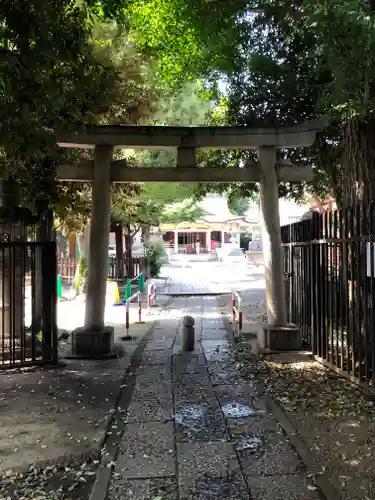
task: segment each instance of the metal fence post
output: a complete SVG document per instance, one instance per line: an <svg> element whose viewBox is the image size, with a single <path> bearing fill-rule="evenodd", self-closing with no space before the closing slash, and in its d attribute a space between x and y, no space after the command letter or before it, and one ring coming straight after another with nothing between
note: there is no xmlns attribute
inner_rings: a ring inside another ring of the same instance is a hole
<svg viewBox="0 0 375 500"><path fill-rule="evenodd" d="M44 242L42 245L42 266L42 302L43 306L42 315L42 356L44 361L50 361L57 364L57 354L58 350L56 317L57 299L57 273L56 250L56 244L53 242Z"/></svg>

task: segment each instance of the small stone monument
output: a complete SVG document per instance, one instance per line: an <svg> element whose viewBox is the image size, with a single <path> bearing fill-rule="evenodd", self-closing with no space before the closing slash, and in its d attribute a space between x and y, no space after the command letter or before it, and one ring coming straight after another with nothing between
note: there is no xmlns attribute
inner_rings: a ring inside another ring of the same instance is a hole
<svg viewBox="0 0 375 500"><path fill-rule="evenodd" d="M193 351L195 347L195 319L191 316L186 315L183 319L182 342L184 351Z"/></svg>

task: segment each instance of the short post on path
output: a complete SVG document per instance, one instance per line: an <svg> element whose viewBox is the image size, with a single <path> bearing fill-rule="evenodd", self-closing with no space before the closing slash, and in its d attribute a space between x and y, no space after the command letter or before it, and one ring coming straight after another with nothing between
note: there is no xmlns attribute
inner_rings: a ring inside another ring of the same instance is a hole
<svg viewBox="0 0 375 500"><path fill-rule="evenodd" d="M182 337L183 351L194 351L195 347L195 319L191 316L188 315L183 317L183 322Z"/></svg>

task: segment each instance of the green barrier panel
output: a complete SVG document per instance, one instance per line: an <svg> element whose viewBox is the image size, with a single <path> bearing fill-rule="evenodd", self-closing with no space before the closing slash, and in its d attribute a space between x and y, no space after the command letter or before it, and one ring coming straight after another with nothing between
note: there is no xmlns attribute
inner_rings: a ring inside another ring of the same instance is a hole
<svg viewBox="0 0 375 500"><path fill-rule="evenodd" d="M61 275L58 275L57 278L57 296L58 298L62 298L63 294L62 282L62 278Z"/></svg>
<svg viewBox="0 0 375 500"><path fill-rule="evenodd" d="M145 284L144 280L144 276L142 272L139 276L139 291L142 293L144 290Z"/></svg>
<svg viewBox="0 0 375 500"><path fill-rule="evenodd" d="M144 276L142 272L140 275L136 277L131 280L127 280L126 283L124 297L125 302L132 294L131 288L131 284L136 281L139 280L138 290L143 293L145 286Z"/></svg>
<svg viewBox="0 0 375 500"><path fill-rule="evenodd" d="M126 284L124 298L124 300L127 300L131 295L131 281L127 279Z"/></svg>

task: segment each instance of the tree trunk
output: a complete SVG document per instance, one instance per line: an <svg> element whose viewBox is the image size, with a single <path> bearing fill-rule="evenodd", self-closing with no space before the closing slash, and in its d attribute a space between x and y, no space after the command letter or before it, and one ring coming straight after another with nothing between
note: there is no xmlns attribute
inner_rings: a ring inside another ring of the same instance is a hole
<svg viewBox="0 0 375 500"><path fill-rule="evenodd" d="M119 281L124 279L124 260L123 237L123 229L121 225L117 225L115 229L116 256L116 277Z"/></svg>
<svg viewBox="0 0 375 500"><path fill-rule="evenodd" d="M345 303L351 312L358 320L354 321L352 325L345 325L348 330L347 342L357 359L365 359L365 347L370 354L372 350L371 341L365 335L367 327L360 322L363 317L363 307L367 307L368 293L375 285L375 279L371 277L366 277L366 266L368 247L373 231L368 214L372 211L372 203L375 199L375 116L369 116L364 118L355 118L349 121L345 126L343 134L343 155L342 164L343 168L342 195L342 202L343 208L350 208L346 222L345 234L347 238L358 239L363 243L351 245L343 250L343 260L345 264L342 274L342 280L344 289ZM356 376L364 375L365 364L363 361L357 368ZM371 359L368 359L368 366L371 366ZM364 286L366 280L367 292Z"/></svg>
<svg viewBox="0 0 375 500"><path fill-rule="evenodd" d="M150 234L150 227L148 226L142 226L142 234L143 244L145 247L149 244Z"/></svg>
<svg viewBox="0 0 375 500"><path fill-rule="evenodd" d="M87 226L82 233L77 235L77 242L80 256L76 271L75 282L75 289L77 294L85 293L86 289L87 281L87 270L89 255L89 246L90 226Z"/></svg>
<svg viewBox="0 0 375 500"><path fill-rule="evenodd" d="M362 202L366 206L375 199L375 118L371 117L364 120L359 118L355 118L349 121L344 128L343 137L343 154L342 163L343 167L342 186L342 202L344 207L355 205Z"/></svg>
<svg viewBox="0 0 375 500"><path fill-rule="evenodd" d="M129 224L126 228L126 236L125 240L126 252L126 270L127 278L131 279L135 276L133 276L132 253L132 234L130 225Z"/></svg>
<svg viewBox="0 0 375 500"><path fill-rule="evenodd" d="M149 272L147 260L147 247L149 243L150 235L150 227L148 226L142 226L142 230L143 252L143 257L141 260L141 271L144 275L147 280L150 277Z"/></svg>

